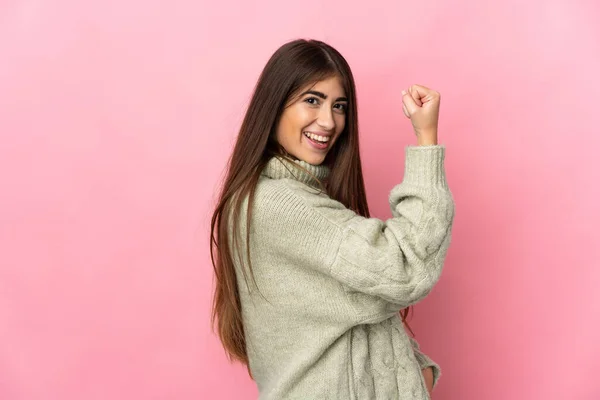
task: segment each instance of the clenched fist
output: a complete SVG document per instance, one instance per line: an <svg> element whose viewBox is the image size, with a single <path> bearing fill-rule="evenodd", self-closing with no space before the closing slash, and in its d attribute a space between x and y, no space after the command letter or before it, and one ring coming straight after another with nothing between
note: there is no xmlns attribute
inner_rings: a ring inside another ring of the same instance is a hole
<svg viewBox="0 0 600 400"><path fill-rule="evenodd" d="M413 85L408 88L408 91L402 90L403 113L410 119L415 133L418 139L419 145L433 145L437 144L437 136L438 124L440 101L441 97L439 93L433 90L420 85Z"/></svg>

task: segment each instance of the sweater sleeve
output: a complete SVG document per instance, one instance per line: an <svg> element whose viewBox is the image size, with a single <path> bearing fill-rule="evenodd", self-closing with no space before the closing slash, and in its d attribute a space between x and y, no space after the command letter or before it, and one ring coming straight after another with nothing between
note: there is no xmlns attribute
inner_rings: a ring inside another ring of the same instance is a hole
<svg viewBox="0 0 600 400"><path fill-rule="evenodd" d="M400 310L421 300L428 294L440 277L451 234L451 229L454 213L454 203L445 178L444 165L445 146L407 146L406 151L404 180L392 189L389 196L392 218L386 220L362 217L332 198L279 181L257 188L252 231L253 239L269 244L268 252L278 259L331 276L345 288L348 300L355 311L358 321L365 323L375 323L391 317Z"/></svg>
<svg viewBox="0 0 600 400"><path fill-rule="evenodd" d="M418 342L413 338L409 336L414 353L417 360L419 364L421 369L432 367L433 375L433 389L436 386L441 376L441 369L439 365L433 360L428 356L420 350L420 346Z"/></svg>

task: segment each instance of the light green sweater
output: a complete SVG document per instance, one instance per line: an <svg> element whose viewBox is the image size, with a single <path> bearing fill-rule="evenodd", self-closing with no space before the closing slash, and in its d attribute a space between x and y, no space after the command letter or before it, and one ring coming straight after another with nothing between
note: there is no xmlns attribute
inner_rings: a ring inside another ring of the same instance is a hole
<svg viewBox="0 0 600 400"><path fill-rule="evenodd" d="M234 254L250 368L259 390L260 399L411 399L430 399L420 369L433 366L435 386L441 376L439 366L421 351L417 342L406 333L398 311L423 299L439 280L450 240L454 211L454 202L446 181L444 167L445 146L406 146L404 180L390 191L389 200L393 217L386 220L362 217L315 189L317 184L310 175L292 165L298 163L322 180L329 172L326 166L314 166L302 161L292 161L275 157L269 161L259 180L253 210L250 241L252 266L258 287L264 298L257 292L250 274L247 287L236 252ZM241 244L245 261L246 197L241 209Z"/></svg>

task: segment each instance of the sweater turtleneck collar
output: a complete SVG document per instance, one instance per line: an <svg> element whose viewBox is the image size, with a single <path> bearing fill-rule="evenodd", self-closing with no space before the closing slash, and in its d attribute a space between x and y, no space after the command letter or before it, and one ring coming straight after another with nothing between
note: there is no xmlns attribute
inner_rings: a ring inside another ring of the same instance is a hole
<svg viewBox="0 0 600 400"><path fill-rule="evenodd" d="M313 165L301 160L293 160L280 156L273 156L267 163L262 173L262 174L274 179L291 178L309 185L318 189L319 184L315 179L315 177L323 183L329 175L330 169L325 165ZM305 171L297 166L304 168L310 172L310 174Z"/></svg>

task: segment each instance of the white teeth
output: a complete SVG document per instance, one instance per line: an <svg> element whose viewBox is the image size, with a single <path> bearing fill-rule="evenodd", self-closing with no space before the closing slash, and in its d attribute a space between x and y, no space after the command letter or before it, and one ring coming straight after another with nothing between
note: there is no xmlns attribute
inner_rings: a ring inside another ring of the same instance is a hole
<svg viewBox="0 0 600 400"><path fill-rule="evenodd" d="M306 136L312 138L310 139L316 140L320 142L327 142L329 141L329 137L320 136L309 132L303 132Z"/></svg>

